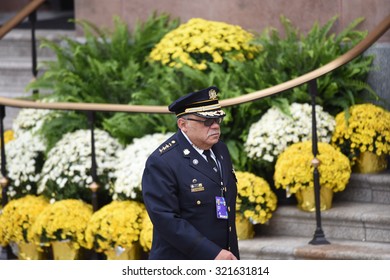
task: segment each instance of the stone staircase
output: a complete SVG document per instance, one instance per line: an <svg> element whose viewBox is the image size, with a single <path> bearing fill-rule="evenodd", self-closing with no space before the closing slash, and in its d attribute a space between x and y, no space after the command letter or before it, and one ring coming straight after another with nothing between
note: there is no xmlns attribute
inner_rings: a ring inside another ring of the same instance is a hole
<svg viewBox="0 0 390 280"><path fill-rule="evenodd" d="M361 259L383 259L390 260L390 169L384 172L379 174L352 174L350 181L345 190L335 194L332 208L321 212L322 228L326 239L331 243L327 245L312 245L308 243L313 239L316 226L316 220L315 213L301 211L294 205L280 205L267 225L256 225L256 238L249 240L240 240L239 244L242 259Z"/></svg>
<svg viewBox="0 0 390 280"><path fill-rule="evenodd" d="M28 98L32 96L32 92L25 89L29 82L33 79L31 47L31 31L24 29L15 29L0 40L0 97L17 98ZM37 44L36 42L38 60L38 64L43 61L50 60L55 58L48 48L39 48L41 40L39 39L46 38L52 40L57 40L61 35L71 36L75 36L75 31L65 30L37 30L36 32ZM20 110L17 108L6 107L6 116L4 124L6 130L12 128L12 121ZM38 71L38 76L43 73L43 69Z"/></svg>

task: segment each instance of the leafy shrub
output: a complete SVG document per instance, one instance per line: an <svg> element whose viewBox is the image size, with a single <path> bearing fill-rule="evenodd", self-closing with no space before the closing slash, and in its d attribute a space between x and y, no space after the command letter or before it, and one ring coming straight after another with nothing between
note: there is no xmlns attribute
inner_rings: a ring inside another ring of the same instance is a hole
<svg viewBox="0 0 390 280"><path fill-rule="evenodd" d="M163 35L177 26L178 20L170 20L166 14L158 16L154 13L146 22L137 24L132 33L129 31L126 23L117 17L113 18L115 26L113 32L99 28L90 22L82 20L76 22L83 28L85 40L79 40L63 36L60 43L44 39L41 47L49 48L55 52L57 60L42 63L46 70L42 76L27 86L31 89L42 89L51 91L51 99L58 101L73 102L126 104L131 103L136 99L137 93L147 87L147 81L144 75L150 72L155 73L149 69L146 59L154 45L161 39ZM50 147L65 133L88 127L84 113L62 112L57 118L46 121L41 131L48 139ZM102 127L101 122L112 115L112 113L97 113L96 118L96 127Z"/></svg>
<svg viewBox="0 0 390 280"><path fill-rule="evenodd" d="M299 31L286 17L281 17L285 36L280 35L277 30L272 29L255 36L250 44L262 48L261 52L252 53L250 59L238 60L225 56L226 63L214 63L211 58L207 61L205 70L195 69L185 64L179 69L164 65L148 58L153 49L165 35L179 26L179 20L170 21L167 15L158 16L154 15L145 23L138 26L133 33L128 32L126 24L116 18L114 33L109 33L86 22L79 22L85 30L86 42L79 42L65 37L66 47L50 42L44 44L57 52L58 61L48 63L48 72L30 86L34 88L45 87L53 89L55 99L63 101L134 104L135 105L167 105L184 94L214 85L221 89L221 99L235 97L279 84L304 74L324 65L348 51L366 36L366 32L356 31L355 27L361 22L362 18L355 19L345 30L336 35L330 32L338 17L334 17L321 27L317 22L306 35ZM259 120L264 113L272 106L277 106L285 113L290 103L308 103L310 99L306 84L298 87L271 97L231 107L225 109L227 115L222 126L222 138L228 146L237 169L251 171L256 164L248 160L243 148L251 124ZM346 65L318 79L318 90L317 104L333 115L355 103L361 103L367 92L374 94L372 89L364 82L374 56L360 56ZM132 139L155 133L166 133L177 129L174 115L155 114L98 113L96 119L96 125L106 130L123 144L130 144ZM86 127L86 120L84 115L77 113L64 113L62 117L46 122L42 129L42 133L53 140L48 142L49 147L66 132ZM61 123L68 124L61 127Z"/></svg>

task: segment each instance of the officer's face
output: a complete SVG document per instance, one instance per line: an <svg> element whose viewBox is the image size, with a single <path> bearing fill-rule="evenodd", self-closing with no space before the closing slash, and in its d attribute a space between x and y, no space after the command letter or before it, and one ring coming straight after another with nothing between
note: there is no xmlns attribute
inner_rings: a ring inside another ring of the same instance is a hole
<svg viewBox="0 0 390 280"><path fill-rule="evenodd" d="M207 119L194 115L189 115L178 119L178 125L181 130L186 133L189 138L193 144L202 149L209 149L215 144L219 141L220 135L220 126L217 122L213 122L210 126L206 126L203 121Z"/></svg>

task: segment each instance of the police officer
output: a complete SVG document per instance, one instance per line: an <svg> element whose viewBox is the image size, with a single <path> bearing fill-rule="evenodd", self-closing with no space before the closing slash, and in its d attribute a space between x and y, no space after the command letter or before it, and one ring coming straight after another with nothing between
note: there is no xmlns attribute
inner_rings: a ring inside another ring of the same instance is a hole
<svg viewBox="0 0 390 280"><path fill-rule="evenodd" d="M169 110L177 115L178 132L170 138L153 152L147 160L142 180L143 199L147 210L153 224L153 240L149 259L224 259L232 260L239 259L239 254L235 222L235 208L237 191L235 174L227 147L220 139L220 125L225 115L218 101L217 95L219 91L217 87L211 87L185 95L175 101L169 106Z"/></svg>

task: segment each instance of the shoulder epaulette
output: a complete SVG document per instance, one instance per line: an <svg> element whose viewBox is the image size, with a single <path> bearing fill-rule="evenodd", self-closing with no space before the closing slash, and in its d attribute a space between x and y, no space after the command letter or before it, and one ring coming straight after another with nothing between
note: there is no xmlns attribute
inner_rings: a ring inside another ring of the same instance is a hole
<svg viewBox="0 0 390 280"><path fill-rule="evenodd" d="M158 149L160 153L160 155L161 155L168 151L173 147L177 145L177 141L174 139L172 139L172 140L161 145L162 146Z"/></svg>

